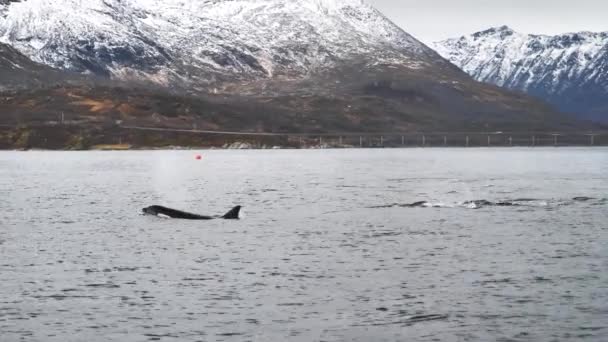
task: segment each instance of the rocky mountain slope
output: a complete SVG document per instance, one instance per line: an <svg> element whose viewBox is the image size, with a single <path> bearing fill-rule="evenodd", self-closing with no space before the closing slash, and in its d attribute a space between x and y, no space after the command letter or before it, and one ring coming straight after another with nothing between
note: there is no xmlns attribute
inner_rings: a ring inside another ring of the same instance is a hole
<svg viewBox="0 0 608 342"><path fill-rule="evenodd" d="M53 126L54 130L69 129L56 124L59 117L79 127L55 136L97 135L100 140L117 132L116 122L161 127L258 132L373 132L431 130L552 130L579 127L577 123L562 116L542 101L475 81L455 66L393 24L374 8L359 0L239 0L23 0L0 2L0 41L11 46L17 59L28 57L34 65L43 64L66 79L64 84L50 82L24 90L8 90L0 95L0 126L36 126L37 143L58 138L42 137ZM6 144L22 139L11 133L4 135ZM81 78L75 82L67 73L79 73ZM39 75L44 80L46 70Z"/></svg>
<svg viewBox="0 0 608 342"><path fill-rule="evenodd" d="M554 36L523 34L516 32L508 27L504 26L436 43L434 47L443 56L479 81L491 83L511 89L524 91L547 100L565 111L579 114L583 117L600 121L608 122L608 32L601 33L583 32Z"/></svg>
<svg viewBox="0 0 608 342"><path fill-rule="evenodd" d="M11 89L19 89L40 86L51 86L55 83L62 83L65 81L80 78L75 75L71 75L38 63L34 62L10 46L0 43L0 91Z"/></svg>
<svg viewBox="0 0 608 342"><path fill-rule="evenodd" d="M422 68L431 64L447 64L438 55L399 28L370 6L358 0L148 0L26 0L2 5L0 17L0 42L9 44L34 60L57 68L125 79L147 79L164 84L208 84L223 80L287 77L298 77L339 64L344 60L373 55L375 63L392 63L414 68Z"/></svg>

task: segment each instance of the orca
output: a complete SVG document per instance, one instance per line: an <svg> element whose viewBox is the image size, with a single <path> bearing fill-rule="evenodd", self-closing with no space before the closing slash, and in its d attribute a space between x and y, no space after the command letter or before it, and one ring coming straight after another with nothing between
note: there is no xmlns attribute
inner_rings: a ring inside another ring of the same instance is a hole
<svg viewBox="0 0 608 342"><path fill-rule="evenodd" d="M430 203L426 201L419 201L414 203L403 205L405 207L415 208L416 207L425 207L430 205Z"/></svg>
<svg viewBox="0 0 608 342"><path fill-rule="evenodd" d="M142 209L144 214L171 218L191 220L201 220L224 219L228 219L235 220L239 219L239 214L242 207L241 206L237 206L230 210L229 212L222 216L217 215L213 216L208 216L195 214L182 211L161 206L157 205L153 205Z"/></svg>

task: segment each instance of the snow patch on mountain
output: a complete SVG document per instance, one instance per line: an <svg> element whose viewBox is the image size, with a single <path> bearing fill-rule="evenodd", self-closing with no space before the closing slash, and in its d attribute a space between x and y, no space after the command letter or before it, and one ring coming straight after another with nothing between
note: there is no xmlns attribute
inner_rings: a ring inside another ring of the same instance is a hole
<svg viewBox="0 0 608 342"><path fill-rule="evenodd" d="M319 69L331 67L343 61L364 56L378 62L391 63L413 68L420 68L444 61L430 49L405 32L364 1L356 0L23 0L19 2L0 3L0 42L11 45L34 60L58 68L119 78L136 75L163 83L180 82L209 83L227 78L248 79L276 77L300 77Z"/></svg>
<svg viewBox="0 0 608 342"><path fill-rule="evenodd" d="M598 63L605 65L608 42L608 33L599 33L585 32L565 34L558 36L536 35L518 33L508 27L504 26L453 39L449 39L433 45L437 52L480 81L489 82L502 86L526 90L537 82L541 81L549 83L551 91L558 92L564 88L563 79L579 79L583 81L592 81L598 76L601 69L597 68Z"/></svg>
<svg viewBox="0 0 608 342"><path fill-rule="evenodd" d="M438 42L432 45L437 52L476 79L512 89L520 90L544 98L566 110L580 113L591 112L605 116L608 111L608 32L586 32L570 33L554 36L519 33L506 26L502 26L475 33L470 35Z"/></svg>

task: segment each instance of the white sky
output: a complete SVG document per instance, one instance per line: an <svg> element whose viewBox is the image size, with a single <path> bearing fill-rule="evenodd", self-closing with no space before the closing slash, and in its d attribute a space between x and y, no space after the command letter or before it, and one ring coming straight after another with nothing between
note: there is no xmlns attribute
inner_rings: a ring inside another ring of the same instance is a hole
<svg viewBox="0 0 608 342"><path fill-rule="evenodd" d="M553 34L582 31L608 31L608 0L365 0L374 6L406 31L425 43L461 36L496 26L507 25L522 33Z"/></svg>

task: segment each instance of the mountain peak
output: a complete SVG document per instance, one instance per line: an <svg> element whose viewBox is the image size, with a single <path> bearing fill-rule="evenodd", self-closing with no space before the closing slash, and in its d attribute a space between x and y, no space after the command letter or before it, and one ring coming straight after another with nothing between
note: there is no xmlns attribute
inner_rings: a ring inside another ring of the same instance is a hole
<svg viewBox="0 0 608 342"><path fill-rule="evenodd" d="M489 29L477 32L472 35L473 37L478 38L498 35L502 39L503 39L516 33L515 32L515 31L507 25L503 25L503 26L494 27Z"/></svg>
<svg viewBox="0 0 608 342"><path fill-rule="evenodd" d="M503 25L495 28L497 31L506 32L514 32L514 30L510 27L507 25Z"/></svg>
<svg viewBox="0 0 608 342"><path fill-rule="evenodd" d="M57 68L118 78L146 78L162 84L191 82L206 84L225 78L255 79L276 76L295 77L308 74L318 68L329 66L341 60L374 56L374 62L391 63L418 68L431 63L446 63L431 50L404 31L362 0L129 0L24 0L6 5L0 20L0 41L11 45L34 60Z"/></svg>
<svg viewBox="0 0 608 342"><path fill-rule="evenodd" d="M511 28L504 27L494 28L457 39L449 39L435 44L436 51L479 81L492 83L512 89L523 91L546 99L566 111L590 114L596 120L608 107L608 34L584 32L563 34L554 36L545 35L517 34Z"/></svg>

